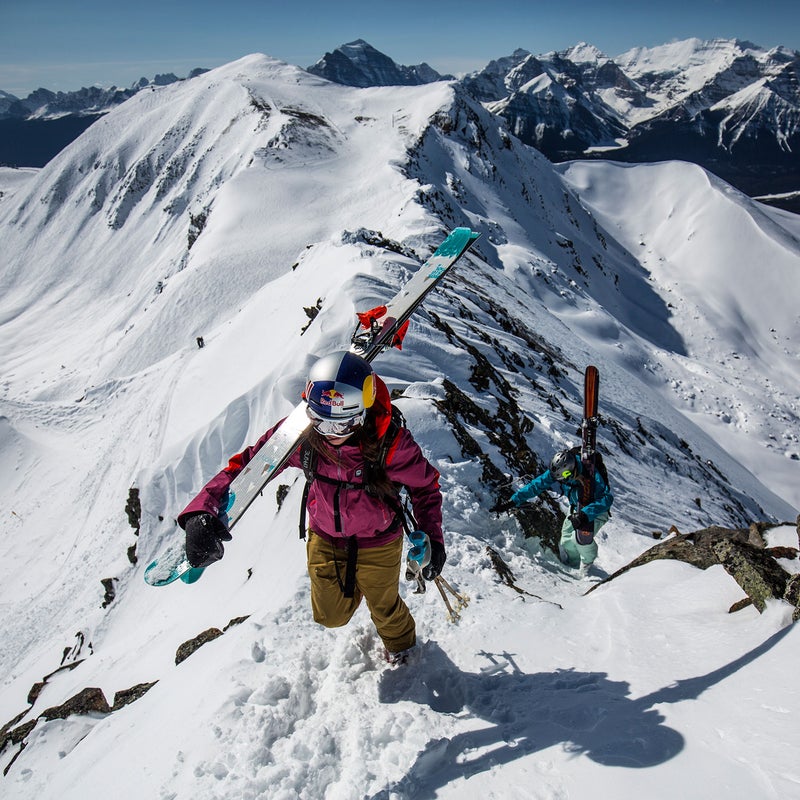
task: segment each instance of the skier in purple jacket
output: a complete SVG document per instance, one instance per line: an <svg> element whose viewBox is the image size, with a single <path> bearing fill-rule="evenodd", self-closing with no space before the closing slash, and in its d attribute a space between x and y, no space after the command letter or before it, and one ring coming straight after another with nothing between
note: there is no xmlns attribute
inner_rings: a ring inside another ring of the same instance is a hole
<svg viewBox="0 0 800 800"><path fill-rule="evenodd" d="M402 555L404 526L398 496L400 487L407 489L418 528L428 534L430 558L422 573L430 581L440 574L446 559L442 530L441 497L438 472L425 458L407 428L392 426L391 404L387 388L365 360L345 350L322 358L311 369L304 397L312 426L285 466L303 468L311 478L307 500L308 523L307 556L314 620L328 628L346 625L364 597L390 663L403 663L416 641L414 620L398 592ZM227 467L211 479L177 518L186 533L186 554L193 567L208 566L223 557L223 542L232 539L220 517L230 483L278 428L279 422L250 447L232 457Z"/></svg>

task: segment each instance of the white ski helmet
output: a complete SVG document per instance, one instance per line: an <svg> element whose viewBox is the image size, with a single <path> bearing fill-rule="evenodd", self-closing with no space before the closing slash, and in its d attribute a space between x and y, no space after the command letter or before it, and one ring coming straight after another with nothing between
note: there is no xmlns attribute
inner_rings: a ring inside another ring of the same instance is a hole
<svg viewBox="0 0 800 800"><path fill-rule="evenodd" d="M310 414L319 419L348 419L362 413L374 404L376 393L375 375L369 363L364 359L348 351L340 351L321 358L314 364L309 373L305 396Z"/></svg>

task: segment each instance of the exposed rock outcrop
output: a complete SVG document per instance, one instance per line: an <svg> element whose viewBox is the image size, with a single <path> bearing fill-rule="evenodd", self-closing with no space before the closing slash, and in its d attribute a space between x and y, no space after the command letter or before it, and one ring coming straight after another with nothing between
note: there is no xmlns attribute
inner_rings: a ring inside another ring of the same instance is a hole
<svg viewBox="0 0 800 800"><path fill-rule="evenodd" d="M790 547L768 547L765 535L767 531L777 526L771 523L752 523L748 529L731 529L713 526L683 535L673 528L676 534L651 548L627 565L589 589L586 594L632 569L659 559L672 559L682 561L703 570L720 564L746 593L747 597L730 608L731 613L752 604L762 614L769 599L784 600L794 606L793 620L800 620L800 575L790 573L779 564L778 559L797 559L798 549ZM798 542L800 546L800 516L797 520Z"/></svg>

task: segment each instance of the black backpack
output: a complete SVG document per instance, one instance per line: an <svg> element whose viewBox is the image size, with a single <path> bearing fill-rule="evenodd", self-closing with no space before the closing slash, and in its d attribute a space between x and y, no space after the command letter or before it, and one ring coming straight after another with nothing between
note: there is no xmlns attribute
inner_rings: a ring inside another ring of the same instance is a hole
<svg viewBox="0 0 800 800"><path fill-rule="evenodd" d="M582 462L593 465L595 471L600 474L606 486L609 486L609 479L606 465L605 464L601 453L597 451L589 455L587 459L582 459ZM579 456L581 455L581 446L577 446L570 449L569 452L574 455Z"/></svg>

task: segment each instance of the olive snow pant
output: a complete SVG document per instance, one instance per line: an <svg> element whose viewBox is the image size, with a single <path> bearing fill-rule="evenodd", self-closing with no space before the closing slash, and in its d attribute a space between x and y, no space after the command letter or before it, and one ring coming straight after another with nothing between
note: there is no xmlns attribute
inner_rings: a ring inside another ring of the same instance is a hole
<svg viewBox="0 0 800 800"><path fill-rule="evenodd" d="M575 536L575 530L568 516L563 523L559 548L561 560L572 567L578 567L582 564L591 565L597 556L598 547L595 539L589 544L582 545L577 542ZM595 537L600 529L609 519L608 514L604 513L597 516L594 521L594 533Z"/></svg>
<svg viewBox="0 0 800 800"><path fill-rule="evenodd" d="M352 599L345 597L340 582L344 580L346 565L346 551L309 531L307 546L307 561L311 587L311 601L314 620L328 628L339 627L347 624L364 598L378 633L388 651L394 653L410 648L416 641L415 622L407 606L400 597L398 588L403 546L403 536L383 546L358 549L355 588Z"/></svg>

